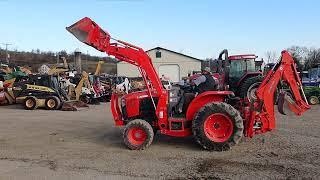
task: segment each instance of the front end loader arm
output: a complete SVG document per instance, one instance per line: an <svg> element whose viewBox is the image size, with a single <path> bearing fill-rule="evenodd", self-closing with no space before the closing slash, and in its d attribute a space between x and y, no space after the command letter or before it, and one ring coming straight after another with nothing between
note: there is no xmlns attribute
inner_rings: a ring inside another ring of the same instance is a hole
<svg viewBox="0 0 320 180"><path fill-rule="evenodd" d="M109 55L113 56L119 60L127 62L136 66L147 76L155 90L160 94L162 93L163 89L161 82L153 66L151 59L143 49L123 41L111 38L110 34L101 29L96 23L89 18L85 17L71 26L66 28L69 32L73 34L77 39L86 44L102 52L105 52ZM113 40L113 42L110 41Z"/></svg>
<svg viewBox="0 0 320 180"><path fill-rule="evenodd" d="M293 99L288 97L290 96L284 94L283 97L287 96L289 102L289 108L297 115L301 115L310 108L307 102L302 88L302 84L297 72L295 63L293 59L290 54L286 51L282 51L281 58L278 63L276 63L272 70L270 70L259 87L256 93L257 97L257 101L250 105L250 116L246 118L247 120L245 126L245 135L251 138L254 134L263 133L269 131L275 128L276 124L275 124L274 101L274 95L277 89L278 84L282 81L286 82L290 88L292 93ZM279 107L284 104L278 104Z"/></svg>

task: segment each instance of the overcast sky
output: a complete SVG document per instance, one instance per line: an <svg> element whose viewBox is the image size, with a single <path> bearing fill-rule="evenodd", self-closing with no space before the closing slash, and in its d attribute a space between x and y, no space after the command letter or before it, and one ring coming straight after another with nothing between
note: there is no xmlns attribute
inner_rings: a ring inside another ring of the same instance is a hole
<svg viewBox="0 0 320 180"><path fill-rule="evenodd" d="M63 50L70 52L79 47L83 52L98 55L103 55L92 48L82 44L66 31L65 27L86 16L90 17L115 38L120 39L141 47L146 50L159 46L199 58L216 57L221 50L227 48L231 54L248 53L255 53L262 58L267 50L276 51L279 55L281 50L293 45L298 45L312 47L320 47L320 1L276 0L261 1L253 0L227 0L223 1L197 0L192 1L180 0L78 0L71 1L60 0L0 0L1 15L0 34L0 43L11 43L10 49L27 50L35 49L56 51ZM5 46L0 44L1 49Z"/></svg>

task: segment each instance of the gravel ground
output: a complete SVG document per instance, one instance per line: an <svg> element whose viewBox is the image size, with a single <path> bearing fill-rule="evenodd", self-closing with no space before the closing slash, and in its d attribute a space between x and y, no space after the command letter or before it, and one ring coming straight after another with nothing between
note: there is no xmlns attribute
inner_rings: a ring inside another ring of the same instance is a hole
<svg viewBox="0 0 320 180"><path fill-rule="evenodd" d="M277 115L277 130L263 135L259 135L251 139L245 139L238 145L226 152L209 152L201 149L192 138L175 138L157 135L149 149L142 151L130 151L122 144L121 128L115 128L109 108L109 104L102 104L83 109L77 112L47 111L43 110L29 111L23 110L18 106L12 106L0 107L0 179L142 179L263 179L320 179L320 122L320 106L315 106L302 117L290 117Z"/></svg>

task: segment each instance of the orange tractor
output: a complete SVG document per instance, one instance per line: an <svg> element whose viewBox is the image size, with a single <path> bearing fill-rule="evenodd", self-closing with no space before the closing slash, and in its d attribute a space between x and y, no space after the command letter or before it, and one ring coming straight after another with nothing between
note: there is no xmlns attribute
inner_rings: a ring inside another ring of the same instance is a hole
<svg viewBox="0 0 320 180"><path fill-rule="evenodd" d="M150 58L145 51L141 48L120 40L113 39L107 32L103 30L94 22L90 19L86 17L67 28L78 40L102 52L115 57L119 60L132 64L138 67L146 85L146 90L134 92L121 96L113 93L111 100L111 109L116 126L125 126L123 136L124 142L128 148L136 150L146 149L152 142L156 131L164 135L179 137L193 136L196 141L205 149L221 151L230 149L230 147L238 143L243 136L250 137L273 130L276 126L275 122L274 103L274 98L272 98L276 90L278 84L287 83L292 92L292 97L282 91L278 105L280 112L284 113L283 105L287 104L292 111L297 115L301 115L310 108L306 100L296 68L296 65L288 52L283 51L280 59L269 73L265 77L256 92L256 97L254 101L235 101L234 93L228 89L212 91L208 91L198 95L190 102L187 102L187 111L182 113L175 111L176 107L182 96L177 87L167 91L163 86L154 67Z"/></svg>

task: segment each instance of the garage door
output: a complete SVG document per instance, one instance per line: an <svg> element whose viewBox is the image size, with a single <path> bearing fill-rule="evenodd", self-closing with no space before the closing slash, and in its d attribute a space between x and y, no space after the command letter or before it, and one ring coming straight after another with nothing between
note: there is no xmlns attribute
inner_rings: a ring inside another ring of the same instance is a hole
<svg viewBox="0 0 320 180"><path fill-rule="evenodd" d="M167 77L173 82L179 82L180 78L180 69L179 65L160 65L159 69L158 73L159 71L159 77L161 78L163 74L166 78Z"/></svg>

